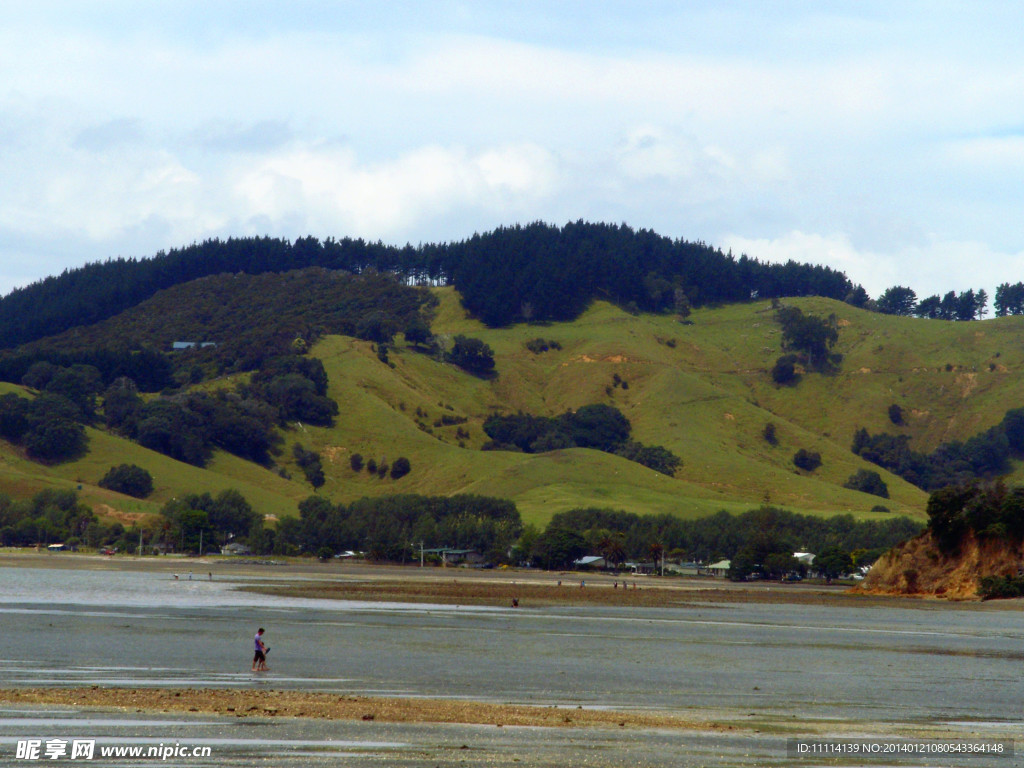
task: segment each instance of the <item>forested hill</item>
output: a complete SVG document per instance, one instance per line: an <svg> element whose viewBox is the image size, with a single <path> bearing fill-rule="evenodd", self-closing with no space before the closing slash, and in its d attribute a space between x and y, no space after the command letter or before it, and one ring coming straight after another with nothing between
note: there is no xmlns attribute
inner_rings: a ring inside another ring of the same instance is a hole
<svg viewBox="0 0 1024 768"><path fill-rule="evenodd" d="M626 308L647 311L675 310L684 313L692 306L749 300L753 297L818 296L843 300L853 288L847 276L833 269L790 262L784 265L766 264L742 255L738 258L706 245L663 237L647 230L634 230L626 226L577 222L558 227L542 223L502 228L453 243L398 247L352 239L320 241L311 237L290 241L266 237L215 239L141 259L121 258L91 263L18 289L0 299L0 347L7 348L109 318L148 299L158 291L205 276L224 273L262 274L316 266L359 273L370 269L397 274L410 282L455 285L466 307L490 327L506 326L524 320L572 320L596 298L608 299Z"/></svg>

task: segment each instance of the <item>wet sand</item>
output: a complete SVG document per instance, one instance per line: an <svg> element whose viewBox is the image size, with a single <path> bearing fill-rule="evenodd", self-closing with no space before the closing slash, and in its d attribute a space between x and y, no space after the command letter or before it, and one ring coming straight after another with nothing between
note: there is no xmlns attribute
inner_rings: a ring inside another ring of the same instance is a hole
<svg viewBox="0 0 1024 768"><path fill-rule="evenodd" d="M0 697L0 754L31 728L60 736L77 723L109 723L109 736L166 741L178 727L183 739L205 727L219 746L218 765L246 764L254 754L282 766L335 765L335 742L367 743L357 765L543 765L788 766L787 737L1012 738L1019 733L1019 634L1015 600L1001 605L849 595L840 587L724 583L707 579L636 578L636 591L605 575L374 566L296 560L272 564L225 560L44 555L1 555L4 635ZM248 674L254 621L269 627L274 647L268 676ZM311 739L328 751L319 761L289 751ZM981 761L971 765L1004 765L1006 760ZM372 747L388 740L407 746Z"/></svg>
<svg viewBox="0 0 1024 768"><path fill-rule="evenodd" d="M213 556L204 558L108 556L70 553L38 553L10 550L0 551L0 567L19 567L175 573L181 580L229 577L235 580L251 579L251 583L241 588L268 595L303 598L509 607L515 598L520 606L587 605L654 607L728 603L896 607L941 610L945 605L967 610L979 602L942 600L866 593L855 586L814 583L729 582L719 578L697 577L611 575L602 573L540 571L532 569L477 569L404 566L332 561L323 563L307 558L240 558ZM1020 601L990 603L1018 610Z"/></svg>
<svg viewBox="0 0 1024 768"><path fill-rule="evenodd" d="M245 717L287 717L374 721L397 723L451 723L500 726L661 728L695 730L729 730L735 726L713 722L691 720L669 713L501 704L440 699L351 696L290 690L253 690L108 688L92 686L83 688L24 688L0 689L0 704L42 704L81 707L111 708L131 712L194 712Z"/></svg>
<svg viewBox="0 0 1024 768"><path fill-rule="evenodd" d="M298 719L392 724L451 725L587 730L701 733L731 738L750 738L762 733L780 737L822 738L863 737L907 739L1012 738L1019 735L1015 723L886 722L856 720L842 723L831 718L792 718L709 708L701 709L702 717L685 717L678 713L643 710L590 709L579 706L538 706L443 699L354 696L290 690L236 690L201 688L159 689L87 687L68 688L0 688L0 711L3 707L50 706L93 712L104 711L138 715L144 713L213 715L238 719Z"/></svg>
<svg viewBox="0 0 1024 768"><path fill-rule="evenodd" d="M257 586L246 588L251 591L274 596L319 599L385 601L418 603L423 602L457 605L511 606L514 599L518 606L595 605L650 608L725 603L813 605L823 606L834 605L930 607L928 601L862 593L847 586L799 586L755 584L722 585L721 580L690 578L661 579L649 578L640 581L615 582L609 576L585 577L586 586L580 587L578 574L560 584L547 580L522 581L512 577L443 578L411 572L385 579L344 577L334 581L305 581L279 586Z"/></svg>

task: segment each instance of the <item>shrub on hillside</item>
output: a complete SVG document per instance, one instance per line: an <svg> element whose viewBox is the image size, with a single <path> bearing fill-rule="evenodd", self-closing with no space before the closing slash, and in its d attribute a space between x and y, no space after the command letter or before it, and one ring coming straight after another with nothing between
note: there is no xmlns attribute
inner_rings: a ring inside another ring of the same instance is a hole
<svg viewBox="0 0 1024 768"><path fill-rule="evenodd" d="M891 422L895 425L899 426L904 424L902 408L897 404L891 404L888 409L888 415Z"/></svg>
<svg viewBox="0 0 1024 768"><path fill-rule="evenodd" d="M362 317L356 324L355 334L358 338L382 344L390 343L398 330L399 324L397 319L389 312L374 310Z"/></svg>
<svg viewBox="0 0 1024 768"><path fill-rule="evenodd" d="M424 346L431 340L432 336L431 330L429 325L422 317L416 316L406 326L404 333L406 342L415 346Z"/></svg>
<svg viewBox="0 0 1024 768"><path fill-rule="evenodd" d="M79 408L64 396L44 391L29 404L27 412L28 430L23 436L22 443L30 457L41 462L54 463L71 459L83 454L87 447L87 438L84 428L78 421L81 416Z"/></svg>
<svg viewBox="0 0 1024 768"><path fill-rule="evenodd" d="M889 494L887 486L878 473L874 471L864 469L860 469L844 483L844 487L854 490L871 494L885 498L889 498Z"/></svg>
<svg viewBox="0 0 1024 768"><path fill-rule="evenodd" d="M299 443L293 444L293 455L298 465L303 471L308 482L316 489L324 485L325 479L320 454L316 452L307 450Z"/></svg>
<svg viewBox="0 0 1024 768"><path fill-rule="evenodd" d="M782 327L782 347L784 351L796 355L807 369L822 372L828 372L837 368L842 359L841 355L831 354L831 349L838 339L838 318L833 314L826 319L811 315L806 315L797 307L784 307L777 312L776 318Z"/></svg>
<svg viewBox="0 0 1024 768"><path fill-rule="evenodd" d="M820 454L816 452L810 452L805 449L801 448L796 453L793 458L793 463L799 468L811 472L818 468L822 463Z"/></svg>
<svg viewBox="0 0 1024 768"><path fill-rule="evenodd" d="M396 480L408 474L411 470L411 465L408 459L404 457L398 457L391 466L390 474L392 479Z"/></svg>
<svg viewBox="0 0 1024 768"><path fill-rule="evenodd" d="M1018 598L1024 596L1024 578L1008 575L1004 576L995 576L981 577L979 586L978 593L983 600L1005 598Z"/></svg>
<svg viewBox="0 0 1024 768"><path fill-rule="evenodd" d="M602 404L585 406L553 418L521 413L506 416L492 415L483 425L485 433L492 439L481 448L485 450L518 450L529 453L539 453L575 447L591 448L619 455L665 474L672 475L682 461L670 451L662 446L646 446L630 439L631 425L627 418L615 407Z"/></svg>
<svg viewBox="0 0 1024 768"><path fill-rule="evenodd" d="M663 446L647 446L635 441L629 440L624 443L614 451L615 454L623 457L666 475L673 476L676 470L682 463L681 459Z"/></svg>
<svg viewBox="0 0 1024 768"><path fill-rule="evenodd" d="M110 469L98 483L100 487L137 498L145 498L153 492L153 482L151 474L143 468L133 464L121 464Z"/></svg>
<svg viewBox="0 0 1024 768"><path fill-rule="evenodd" d="M87 437L83 427L77 420L82 417L79 408L64 396L49 392L44 392L31 401L11 393L0 397L0 437L23 446L30 458L47 463L60 462L81 455L87 448Z"/></svg>
<svg viewBox="0 0 1024 768"><path fill-rule="evenodd" d="M562 348L560 343L555 340L547 340L539 337L528 341L524 344L528 350L535 354L540 354L552 350L559 350Z"/></svg>
<svg viewBox="0 0 1024 768"><path fill-rule="evenodd" d="M799 380L799 375L796 371L796 367L797 359L795 355L788 354L778 358L771 371L771 375L774 382L781 385L786 385L794 383Z"/></svg>
<svg viewBox="0 0 1024 768"><path fill-rule="evenodd" d="M492 349L485 343L479 339L458 335L454 339L454 346L447 356L448 361L471 373L481 376L492 375L495 364Z"/></svg>

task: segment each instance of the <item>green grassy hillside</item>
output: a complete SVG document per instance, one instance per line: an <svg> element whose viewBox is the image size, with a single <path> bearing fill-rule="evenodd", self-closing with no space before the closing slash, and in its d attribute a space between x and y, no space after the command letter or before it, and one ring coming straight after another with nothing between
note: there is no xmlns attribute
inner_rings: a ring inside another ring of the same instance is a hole
<svg viewBox="0 0 1024 768"><path fill-rule="evenodd" d="M726 510L743 511L767 501L802 513L880 516L869 510L881 502L894 513L923 517L926 493L854 456L849 449L856 428L909 434L918 450L930 450L944 440L967 437L999 422L1006 410L1024 405L1024 392L1017 382L1024 367L1024 318L958 323L884 316L825 299L788 300L808 313L839 316L842 366L836 375L806 374L796 387L776 387L768 373L780 352L780 329L767 302L697 310L685 326L670 316L632 316L599 301L574 323L490 329L465 316L452 289L439 289L433 332L449 337L462 332L479 338L494 348L498 377L486 381L395 343L390 366L380 362L369 343L342 336L325 336L311 351L324 362L341 413L332 429L290 424L280 462L292 478L220 453L205 470L188 466L96 430L90 430L90 454L77 461L49 468L23 459L13 447L0 443L0 485L20 495L45 486L80 486L87 502L125 511L151 511L177 493L238 488L262 513L293 514L296 501L313 492L290 457L294 441L322 454L327 481L320 493L338 501L403 492L442 494L471 492L515 499L525 519L542 524L556 512L579 506L613 507L641 513L668 512L690 517ZM483 451L482 422L494 411L553 415L591 403L615 404L632 422L635 440L667 447L684 460L674 479L610 454L574 448L541 455ZM94 487L111 464L137 462L151 471L158 491L142 503ZM402 455L411 461L412 473L398 481L351 470L351 454L389 462ZM890 488L889 500L841 488L843 482L859 468L878 470ZM799 447L820 453L824 464L812 474L797 470L791 459ZM524 343L537 337L559 341L563 349L534 355ZM888 406L901 405L907 423L899 428L888 421ZM761 434L766 422L775 423L780 444L771 447ZM445 415L467 418L463 425L434 425ZM456 433L460 427L470 433L461 446ZM613 385L616 374L629 388Z"/></svg>

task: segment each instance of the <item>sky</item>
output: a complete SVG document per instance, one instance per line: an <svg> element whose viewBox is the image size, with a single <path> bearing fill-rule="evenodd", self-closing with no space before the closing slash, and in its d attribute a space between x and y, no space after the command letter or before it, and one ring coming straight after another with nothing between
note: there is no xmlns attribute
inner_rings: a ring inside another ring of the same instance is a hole
<svg viewBox="0 0 1024 768"><path fill-rule="evenodd" d="M892 284L910 286L920 295L984 288L1024 280L1024 4L1016 2L685 2L566 0L374 2L190 2L0 1L0 294L90 261L144 256L209 238L246 235L356 237L398 245L457 240L504 225L541 220L559 225L576 219L622 223L772 262L792 259L835 267L876 296Z"/></svg>

